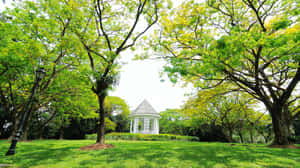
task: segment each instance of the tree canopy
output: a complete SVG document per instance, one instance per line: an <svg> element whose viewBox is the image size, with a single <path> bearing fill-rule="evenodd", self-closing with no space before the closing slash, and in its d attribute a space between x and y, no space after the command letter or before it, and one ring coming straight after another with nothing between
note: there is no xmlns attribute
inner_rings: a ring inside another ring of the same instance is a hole
<svg viewBox="0 0 300 168"><path fill-rule="evenodd" d="M194 1L185 1L178 8L173 10L161 20L161 30L156 33L155 40L151 43L162 55L168 62L165 71L174 83L179 77L193 83L198 87L205 88L211 88L228 81L235 85L235 89L243 91L251 95L258 100L264 103L272 117L273 127L275 135L274 144L289 144L288 137L289 122L295 114L291 114L289 110L284 110L285 106L299 98L295 90L299 87L298 83L300 79L299 34L299 2L290 0L265 0L261 1L241 0L228 1L214 0L208 0L202 3Z"/></svg>

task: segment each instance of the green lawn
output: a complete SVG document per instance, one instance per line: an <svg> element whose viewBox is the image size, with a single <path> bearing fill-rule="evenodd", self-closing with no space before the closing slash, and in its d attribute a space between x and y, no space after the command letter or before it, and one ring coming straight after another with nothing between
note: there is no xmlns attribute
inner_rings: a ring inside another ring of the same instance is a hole
<svg viewBox="0 0 300 168"><path fill-rule="evenodd" d="M180 167L184 168L193 167L266 167L300 167L300 149L284 149L260 147L232 146L225 143L180 142L170 141L110 141L106 142L116 146L115 148L95 151L83 151L78 148L95 142L88 140L38 140L30 142L22 142L18 144L17 155L7 157L3 155L9 147L9 143L5 140L0 140L0 164L12 164L16 167L54 168L97 167L106 167L110 168L119 167L121 168L128 167L132 168L137 167Z"/></svg>

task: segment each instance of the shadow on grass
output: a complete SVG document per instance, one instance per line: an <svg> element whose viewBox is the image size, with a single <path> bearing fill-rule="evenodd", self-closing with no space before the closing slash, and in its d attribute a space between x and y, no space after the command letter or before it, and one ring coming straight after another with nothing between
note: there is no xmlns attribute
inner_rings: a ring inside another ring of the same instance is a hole
<svg viewBox="0 0 300 168"><path fill-rule="evenodd" d="M58 162L63 161L65 157L68 157L68 154L75 150L77 150L80 145L68 144L67 141L61 141L50 140L46 141L40 141L24 142L18 143L16 150L16 154L11 156L4 156L6 151L8 150L10 143L6 142L2 143L0 143L0 152L1 150L0 159L0 163L18 164L19 165L24 168L29 167L37 166L43 164L54 164Z"/></svg>
<svg viewBox="0 0 300 168"><path fill-rule="evenodd" d="M90 151L89 155L94 159L80 161L80 165L83 167L90 165L99 165L104 163L109 164L116 162L120 163L119 167L126 166L121 164L125 163L124 162L129 160L134 161L139 160L145 162L143 163L151 162L155 164L156 165L162 165L167 164L168 160L168 158L171 158L174 153L175 152L171 150L168 150L168 145L164 146L160 144L154 143L145 142L143 143L137 142L136 144L133 142L129 142L128 144L120 142L116 144L112 143L117 147L114 148L97 151ZM140 165L142 167L144 167L149 164L145 164L144 166Z"/></svg>
<svg viewBox="0 0 300 168"><path fill-rule="evenodd" d="M71 167L92 167L96 165L114 167L133 167L129 165L133 163L135 167L213 167L217 166L226 167L253 167L257 166L268 167L296 167L300 165L300 158L299 156L300 150L296 149L278 149L262 147L231 146L226 144L218 143L179 142L132 142L113 141L111 144L115 145L115 148L93 151L83 151L78 148L93 143L90 141L34 141L29 143L20 143L15 156L9 157L3 157L4 153L0 154L0 163L6 163L10 164L15 163L21 167L32 167L42 165L55 165L58 163L65 163ZM0 143L0 152L8 150L9 144Z"/></svg>
<svg viewBox="0 0 300 168"><path fill-rule="evenodd" d="M81 161L80 165L84 166L93 165L98 165L104 162L108 164L115 162L124 163L123 161L130 160L140 160L146 163L143 167L146 165L152 165L149 163L154 163L154 165L159 165L159 167L163 167L174 161L179 163L192 163L192 165L202 167L213 167L217 165L228 167L242 167L240 166L249 167L257 166L272 167L297 167L292 164L299 164L300 158L295 156L299 155L299 150L281 149L273 149L262 147L233 147L218 143L191 143L193 142L185 143L177 142L161 143L157 142L153 143L146 142L144 143L137 143L135 146L122 144L114 144L118 147L101 152L96 152L90 153L92 159L101 156L99 159L94 159ZM172 165L176 167L186 167L182 165ZM279 160L278 158L284 158Z"/></svg>
<svg viewBox="0 0 300 168"><path fill-rule="evenodd" d="M183 160L189 160L193 162L197 162L199 166L200 165L204 167L213 167L216 165L221 165L225 167L252 167L256 166L271 167L298 167L292 164L296 164L299 166L300 162L300 158L298 157L300 150L280 149L274 149L263 147L236 147L228 146L225 144L210 144L210 146L208 142L208 145L201 145L193 147L193 149L189 148L181 149L178 151L179 155L178 159Z"/></svg>

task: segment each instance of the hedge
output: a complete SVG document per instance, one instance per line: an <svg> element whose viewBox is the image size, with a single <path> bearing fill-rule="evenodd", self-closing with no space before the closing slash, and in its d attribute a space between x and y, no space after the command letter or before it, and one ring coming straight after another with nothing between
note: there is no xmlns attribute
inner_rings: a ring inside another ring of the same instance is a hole
<svg viewBox="0 0 300 168"><path fill-rule="evenodd" d="M112 133L106 134L105 137L106 140L133 140L152 141L167 141L171 140L180 141L199 141L199 138L194 136L185 136L170 134L143 134L125 133L120 133L114 132ZM88 134L87 136L86 134L86 139L96 140L97 134Z"/></svg>

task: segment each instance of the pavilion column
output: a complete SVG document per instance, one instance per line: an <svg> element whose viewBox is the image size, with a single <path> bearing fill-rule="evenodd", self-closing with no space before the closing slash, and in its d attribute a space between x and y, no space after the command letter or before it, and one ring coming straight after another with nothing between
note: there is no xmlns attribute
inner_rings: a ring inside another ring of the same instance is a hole
<svg viewBox="0 0 300 168"><path fill-rule="evenodd" d="M131 121L131 125L132 123L131 128L132 133L134 133L134 119L132 117Z"/></svg>
<svg viewBox="0 0 300 168"><path fill-rule="evenodd" d="M149 121L149 133L152 134L153 134L154 127L153 126L153 118L150 118Z"/></svg>
<svg viewBox="0 0 300 168"><path fill-rule="evenodd" d="M146 118L145 116L144 121L144 133L148 133L149 131L149 118Z"/></svg>
<svg viewBox="0 0 300 168"><path fill-rule="evenodd" d="M139 119L138 118L134 118L134 122L133 133L138 133L138 125Z"/></svg>
<svg viewBox="0 0 300 168"><path fill-rule="evenodd" d="M132 133L133 129L132 130L133 124L133 120L131 118L130 123L130 133Z"/></svg>
<svg viewBox="0 0 300 168"><path fill-rule="evenodd" d="M153 134L156 134L156 126L157 128L156 123L156 117L153 121Z"/></svg>
<svg viewBox="0 0 300 168"><path fill-rule="evenodd" d="M159 125L158 120L159 119L155 118L154 122L155 128L154 126L155 130L155 134L159 134Z"/></svg>

